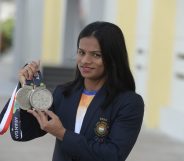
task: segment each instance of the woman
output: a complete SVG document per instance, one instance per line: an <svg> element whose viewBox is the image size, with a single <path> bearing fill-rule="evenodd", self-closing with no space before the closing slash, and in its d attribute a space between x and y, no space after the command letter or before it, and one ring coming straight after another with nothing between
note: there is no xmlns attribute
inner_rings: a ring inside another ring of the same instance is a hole
<svg viewBox="0 0 184 161"><path fill-rule="evenodd" d="M127 51L123 35L119 27L111 23L105 22L94 22L84 28L79 35L77 45L77 64L75 80L64 85L57 86L53 94L53 104L50 110L41 111L39 110L31 110L25 111L21 110L21 123L23 136L22 141L26 141L43 135L49 133L56 137L56 142L53 157L53 161L72 161L76 160L85 161L124 161L127 157L134 145L138 136L142 124L144 109L144 104L141 96L135 93L135 83L129 67ZM25 79L30 80L32 79L39 69L39 63L35 62L32 62L20 70L19 77L20 82L24 85Z"/></svg>

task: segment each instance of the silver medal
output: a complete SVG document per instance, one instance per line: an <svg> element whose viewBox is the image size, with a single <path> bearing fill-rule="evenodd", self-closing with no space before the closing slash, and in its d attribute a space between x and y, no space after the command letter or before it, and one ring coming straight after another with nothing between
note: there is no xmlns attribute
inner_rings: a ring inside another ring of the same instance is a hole
<svg viewBox="0 0 184 161"><path fill-rule="evenodd" d="M30 95L30 100L29 98L31 106L36 109L43 110L50 108L53 102L53 98L51 93L48 89L47 90L45 86L41 86L37 87L32 91Z"/></svg>
<svg viewBox="0 0 184 161"><path fill-rule="evenodd" d="M29 98L31 93L33 89L33 87L31 86L25 85L17 91L16 96L16 100L18 104L21 109L26 110L31 109L30 101Z"/></svg>

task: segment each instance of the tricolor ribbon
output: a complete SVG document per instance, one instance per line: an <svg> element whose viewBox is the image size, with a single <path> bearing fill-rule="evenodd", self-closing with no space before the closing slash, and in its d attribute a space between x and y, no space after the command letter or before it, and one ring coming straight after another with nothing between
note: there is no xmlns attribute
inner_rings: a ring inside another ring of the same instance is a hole
<svg viewBox="0 0 184 161"><path fill-rule="evenodd" d="M8 129L10 125L13 115L14 106L16 97L16 93L18 89L18 85L17 85L14 90L10 99L3 109L1 113L0 114L0 135L3 135Z"/></svg>
<svg viewBox="0 0 184 161"><path fill-rule="evenodd" d="M15 88L13 92L11 97L5 106L0 114L0 135L3 135L8 129L10 125L10 133L13 139L16 140L21 140L22 138L21 122L20 115L20 109L19 105L16 100L16 94L18 90L21 86L19 82L18 84ZM34 77L34 79L30 81L31 80L26 80L26 84L30 85L32 82L33 81L36 86L39 86L41 84L42 80L41 72L38 72L38 76Z"/></svg>

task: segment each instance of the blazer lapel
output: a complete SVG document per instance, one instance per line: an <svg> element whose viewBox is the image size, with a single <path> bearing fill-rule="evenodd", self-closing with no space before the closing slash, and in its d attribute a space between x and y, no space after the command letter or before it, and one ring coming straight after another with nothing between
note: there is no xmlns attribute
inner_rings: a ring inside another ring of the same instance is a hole
<svg viewBox="0 0 184 161"><path fill-rule="evenodd" d="M67 124L67 129L74 131L75 127L75 123L76 115L80 99L83 89L83 87L78 90L76 90L75 89L74 94L70 95L72 96L70 97L64 102L63 103L65 107L65 111L62 112L66 115L62 117L66 118L65 119Z"/></svg>
<svg viewBox="0 0 184 161"><path fill-rule="evenodd" d="M103 86L97 93L90 104L87 110L84 118L83 121L81 129L80 134L84 134L88 126L88 125L92 119L95 114L95 113L97 110L98 109L99 109L105 98L105 89Z"/></svg>

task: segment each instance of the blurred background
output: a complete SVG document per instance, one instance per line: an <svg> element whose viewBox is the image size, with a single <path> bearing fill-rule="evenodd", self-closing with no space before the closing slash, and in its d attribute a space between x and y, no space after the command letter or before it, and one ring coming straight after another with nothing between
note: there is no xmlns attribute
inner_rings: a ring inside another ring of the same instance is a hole
<svg viewBox="0 0 184 161"><path fill-rule="evenodd" d="M44 81L49 89L53 90L56 85L72 79L75 66L75 58L77 47L77 37L82 28L93 21L108 21L117 24L122 30L124 34L128 50L131 68L136 82L137 92L143 96L145 103L145 115L142 130L136 145L128 159L128 161L138 160L143 161L180 161L184 160L184 91L184 0L81 0L0 0L0 112L11 94L17 82L17 74L19 69L27 62L34 60L41 60L42 71L44 76ZM54 143L54 138L51 136L46 136L41 139L37 139L28 143L18 143L11 141L8 131L6 134L0 137L0 161L23 160L51 160ZM12 159L9 153L13 154Z"/></svg>

